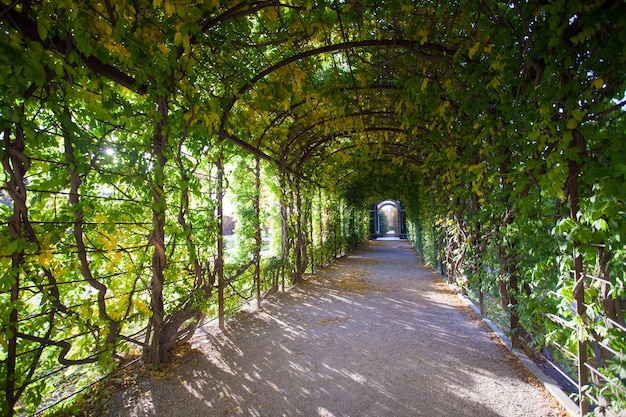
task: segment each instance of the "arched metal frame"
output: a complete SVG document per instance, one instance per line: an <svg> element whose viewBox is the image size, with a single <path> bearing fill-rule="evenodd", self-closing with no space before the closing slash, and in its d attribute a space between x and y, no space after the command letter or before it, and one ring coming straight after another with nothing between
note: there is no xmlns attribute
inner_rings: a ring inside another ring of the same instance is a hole
<svg viewBox="0 0 626 417"><path fill-rule="evenodd" d="M375 240L386 235L381 232L381 218L380 211L383 207L390 206L394 207L397 211L398 215L397 222L398 229L396 236L400 239L407 239L405 209L402 203L396 200L381 200L371 204L370 209L370 223L368 239Z"/></svg>

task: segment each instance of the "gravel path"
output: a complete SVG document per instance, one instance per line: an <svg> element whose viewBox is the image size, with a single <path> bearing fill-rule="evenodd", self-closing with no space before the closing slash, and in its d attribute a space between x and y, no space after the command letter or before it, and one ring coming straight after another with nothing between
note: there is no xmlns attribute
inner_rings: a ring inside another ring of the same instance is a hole
<svg viewBox="0 0 626 417"><path fill-rule="evenodd" d="M107 405L109 416L318 416L322 417L367 416L535 416L563 416L555 402L507 351L472 312L428 269L423 267L407 241L379 241L368 243L288 292L276 294L267 300L261 311L240 314L229 322L223 333L211 323L200 329L192 341L193 349L173 371L173 375L163 381L141 376L110 399Z"/></svg>

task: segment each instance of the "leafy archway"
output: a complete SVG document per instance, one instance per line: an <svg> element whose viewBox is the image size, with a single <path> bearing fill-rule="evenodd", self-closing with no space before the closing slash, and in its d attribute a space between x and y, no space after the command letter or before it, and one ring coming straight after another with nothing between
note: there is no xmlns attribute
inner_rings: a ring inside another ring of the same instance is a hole
<svg viewBox="0 0 626 417"><path fill-rule="evenodd" d="M1 218L6 226L0 241L2 267L0 357L5 378L3 413L13 415L19 402L32 411L52 384L43 376L67 366L98 363L105 368L136 349L149 364L168 360L169 347L189 337L205 315L215 313L222 319L240 295L276 290L285 279L301 280L305 273L327 263L367 236L369 203L387 198L405 203L407 234L425 259L483 302L492 296L502 304L515 344L526 339L570 363L579 388L592 387L580 406L585 412L593 401L618 409L626 403L618 377L624 366L624 179L625 5L618 1L441 2L384 1L250 2L213 1L196 4L175 0L83 2L4 1L0 13L0 79L5 90L0 100L2 180ZM223 197L228 189L240 195L242 249L236 262L227 261L223 232ZM262 258L263 233L271 234L272 256Z"/></svg>

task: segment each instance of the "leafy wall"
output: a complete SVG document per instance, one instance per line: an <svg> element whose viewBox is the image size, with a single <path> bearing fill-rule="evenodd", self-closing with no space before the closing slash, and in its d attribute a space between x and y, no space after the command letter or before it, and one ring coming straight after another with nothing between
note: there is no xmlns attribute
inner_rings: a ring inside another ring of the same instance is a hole
<svg viewBox="0 0 626 417"><path fill-rule="evenodd" d="M619 1L412 2L407 0L336 2L216 1L193 4L176 0L80 2L64 1L2 1L0 45L0 153L3 165L0 306L0 370L5 377L2 412L33 411L64 367L92 364L106 368L135 350L146 363L166 362L171 345L190 336L204 316L215 314L221 322L242 297L259 296L330 261L366 236L368 205L383 198L404 203L412 239L425 258L467 289L501 303L514 337L547 347L568 362L584 396L581 411L614 412L624 407L624 181L626 161L624 113L625 6ZM238 221L236 254L222 234L225 193L236 195Z"/></svg>

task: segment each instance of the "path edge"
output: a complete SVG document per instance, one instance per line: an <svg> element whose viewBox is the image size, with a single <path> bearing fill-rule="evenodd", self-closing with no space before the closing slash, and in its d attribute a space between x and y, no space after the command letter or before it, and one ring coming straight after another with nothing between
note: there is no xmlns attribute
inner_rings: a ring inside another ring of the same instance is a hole
<svg viewBox="0 0 626 417"><path fill-rule="evenodd" d="M510 340L501 329L488 318L481 315L478 307L468 298L462 295L439 274L437 273L439 277L456 295L460 299L474 311L489 328L500 340L507 350L517 356L523 364L543 385L560 404L571 416L575 416L579 415L579 408L573 400L550 378L520 349L513 349Z"/></svg>

